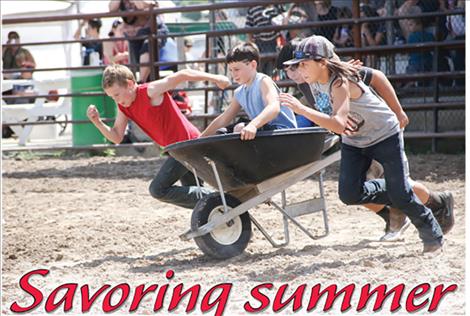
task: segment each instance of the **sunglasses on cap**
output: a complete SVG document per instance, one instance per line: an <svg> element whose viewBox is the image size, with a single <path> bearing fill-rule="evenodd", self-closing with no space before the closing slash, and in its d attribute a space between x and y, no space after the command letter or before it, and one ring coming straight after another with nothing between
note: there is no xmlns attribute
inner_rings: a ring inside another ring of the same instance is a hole
<svg viewBox="0 0 470 316"><path fill-rule="evenodd" d="M296 59L300 60L301 59L320 59L324 57L318 54L312 54L308 52L300 51L294 51L293 54L293 58Z"/></svg>

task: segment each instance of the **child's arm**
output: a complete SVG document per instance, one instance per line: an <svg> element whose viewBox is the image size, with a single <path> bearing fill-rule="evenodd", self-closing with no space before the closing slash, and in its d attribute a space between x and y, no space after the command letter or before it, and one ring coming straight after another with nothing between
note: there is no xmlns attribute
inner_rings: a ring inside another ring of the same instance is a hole
<svg viewBox="0 0 470 316"><path fill-rule="evenodd" d="M210 136L210 135L214 135L218 129L227 126L234 119L241 109L241 107L239 103L234 99L232 99L230 106L221 114L211 122L207 128L202 132L201 137Z"/></svg>
<svg viewBox="0 0 470 316"><path fill-rule="evenodd" d="M261 82L261 88L262 96L265 106L263 110L248 124L241 130L241 140L247 140L254 139L256 135L257 129L260 128L277 117L280 112L280 105L278 95L276 88L272 79L265 77Z"/></svg>
<svg viewBox="0 0 470 316"><path fill-rule="evenodd" d="M89 105L87 111L87 115L90 120L100 131L108 140L116 144L121 143L124 137L124 136L128 121L128 119L118 108L118 111L113 127L110 127L102 122L100 118L99 113L94 105Z"/></svg>
<svg viewBox="0 0 470 316"><path fill-rule="evenodd" d="M400 124L400 128L403 128L407 126L409 122L409 120L400 103L398 99L394 89L392 85L383 72L374 69L370 84L373 89L378 93L390 108L396 115L398 119Z"/></svg>
<svg viewBox="0 0 470 316"><path fill-rule="evenodd" d="M230 84L230 80L225 76L212 74L196 70L190 69L184 69L168 76L162 79L151 82L148 86L147 93L151 99L153 105L158 105L162 103L164 93L174 89L180 84L187 81L209 81L215 83L219 88L223 89L227 88Z"/></svg>
<svg viewBox="0 0 470 316"><path fill-rule="evenodd" d="M318 125L327 129L337 134L341 134L346 130L347 115L349 111L349 100L350 96L349 89L349 81L344 81L340 86L336 81L333 85L332 94L332 102L333 112L332 116L325 114L301 104L299 100L289 94L283 93L280 94L280 98L281 104L287 106L297 113L306 117L310 120Z"/></svg>
<svg viewBox="0 0 470 316"><path fill-rule="evenodd" d="M87 21L83 20L79 22L79 25L75 33L74 34L74 38L75 40L79 40L81 36L81 31L86 22Z"/></svg>

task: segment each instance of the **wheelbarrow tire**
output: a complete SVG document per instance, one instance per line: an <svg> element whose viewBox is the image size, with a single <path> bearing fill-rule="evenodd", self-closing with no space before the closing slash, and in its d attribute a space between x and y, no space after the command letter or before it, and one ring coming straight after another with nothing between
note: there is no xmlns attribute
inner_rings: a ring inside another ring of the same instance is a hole
<svg viewBox="0 0 470 316"><path fill-rule="evenodd" d="M243 253L251 238L252 231L251 226L251 220L247 211L231 221L229 225L225 224L221 225L213 231L202 236L193 238L203 253L213 258L220 259L226 259L237 256ZM210 217L222 215L223 209L223 205L220 193L216 192L208 195L201 199L196 205L192 213L191 222L191 229L195 230L204 225L208 222ZM234 197L226 194L225 197L228 208L233 208L239 205L240 201ZM229 232L224 235L224 231Z"/></svg>

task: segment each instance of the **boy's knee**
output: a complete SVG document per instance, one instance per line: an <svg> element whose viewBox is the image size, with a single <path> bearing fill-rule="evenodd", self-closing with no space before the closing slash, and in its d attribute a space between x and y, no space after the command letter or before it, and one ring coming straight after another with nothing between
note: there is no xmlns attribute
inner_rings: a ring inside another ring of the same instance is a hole
<svg viewBox="0 0 470 316"><path fill-rule="evenodd" d="M156 199L160 200L164 200L167 193L167 190L161 186L154 182L152 182L149 187L149 191L151 196Z"/></svg>
<svg viewBox="0 0 470 316"><path fill-rule="evenodd" d="M409 208L409 204L413 202L412 194L411 192L403 193L391 193L390 191L389 195L390 201L391 201L393 206L399 209L404 210Z"/></svg>
<svg viewBox="0 0 470 316"><path fill-rule="evenodd" d="M347 205L353 205L357 204L360 199L360 193L355 190L348 189L343 187L340 187L339 190L339 197L342 202Z"/></svg>

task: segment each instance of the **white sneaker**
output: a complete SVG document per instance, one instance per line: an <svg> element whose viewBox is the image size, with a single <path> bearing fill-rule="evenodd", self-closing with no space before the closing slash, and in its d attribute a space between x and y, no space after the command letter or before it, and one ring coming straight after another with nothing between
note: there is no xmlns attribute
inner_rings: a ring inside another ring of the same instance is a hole
<svg viewBox="0 0 470 316"><path fill-rule="evenodd" d="M407 216L406 218L403 223L403 224L398 230L394 231L389 231L384 234L379 240L379 241L386 242L391 242L398 241L403 239L402 235L410 225L411 223L410 219Z"/></svg>

